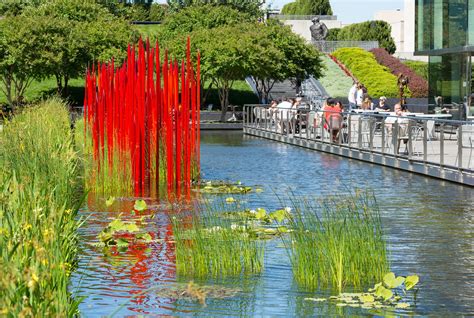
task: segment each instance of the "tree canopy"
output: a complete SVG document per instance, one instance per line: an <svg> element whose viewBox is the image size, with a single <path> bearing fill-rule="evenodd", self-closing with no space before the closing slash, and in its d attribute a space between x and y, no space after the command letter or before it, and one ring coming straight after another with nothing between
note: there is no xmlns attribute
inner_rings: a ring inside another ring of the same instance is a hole
<svg viewBox="0 0 474 318"><path fill-rule="evenodd" d="M330 33L332 41L335 36L339 40L369 41L378 41L381 48L384 48L391 54L395 53L396 49L395 43L391 35L391 26L387 22L383 21L375 20L377 21L368 21L349 25L340 29L335 35Z"/></svg>
<svg viewBox="0 0 474 318"><path fill-rule="evenodd" d="M331 15L333 14L331 6L329 0L296 0L295 2L291 2L285 5L282 9L281 13L285 15Z"/></svg>
<svg viewBox="0 0 474 318"><path fill-rule="evenodd" d="M171 11L178 11L184 8L191 6L214 5L223 5L228 6L241 12L249 14L253 16L260 16L262 13L260 9L261 4L261 0L168 0L167 2L170 7Z"/></svg>

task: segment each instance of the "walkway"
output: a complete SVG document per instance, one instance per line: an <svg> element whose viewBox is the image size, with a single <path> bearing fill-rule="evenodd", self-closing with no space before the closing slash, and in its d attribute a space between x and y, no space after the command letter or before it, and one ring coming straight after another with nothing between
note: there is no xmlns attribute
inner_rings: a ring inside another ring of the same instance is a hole
<svg viewBox="0 0 474 318"><path fill-rule="evenodd" d="M376 114L345 114L343 126L335 140L331 139L329 132L321 124L320 113L312 112L300 112L295 116L284 110L270 116L266 108L253 105L246 105L244 111L246 115L244 119L244 133L307 148L404 170L458 183L474 186L474 122L464 122L406 117L400 124L391 120L391 116Z"/></svg>

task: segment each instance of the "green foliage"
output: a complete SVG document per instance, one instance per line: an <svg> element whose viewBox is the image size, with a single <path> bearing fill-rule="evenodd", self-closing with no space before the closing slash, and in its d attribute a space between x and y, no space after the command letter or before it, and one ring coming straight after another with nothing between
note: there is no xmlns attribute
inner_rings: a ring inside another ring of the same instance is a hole
<svg viewBox="0 0 474 318"><path fill-rule="evenodd" d="M328 34L326 38L327 41L336 41L338 40L338 36L341 29L342 28L333 28L328 30Z"/></svg>
<svg viewBox="0 0 474 318"><path fill-rule="evenodd" d="M134 203L134 208L135 210L140 212L145 210L147 209L147 205L145 201L143 200L136 200L135 205Z"/></svg>
<svg viewBox="0 0 474 318"><path fill-rule="evenodd" d="M155 3L151 5L149 11L149 18L148 16L149 21L162 21L168 13L169 9L167 5L159 4Z"/></svg>
<svg viewBox="0 0 474 318"><path fill-rule="evenodd" d="M339 66L331 59L325 55L322 55L323 66L325 67L323 74L319 79L320 82L330 96L337 98L346 98L350 89L353 84L352 78L345 74Z"/></svg>
<svg viewBox="0 0 474 318"><path fill-rule="evenodd" d="M57 80L58 90L67 89L69 79L82 76L87 66L95 61L108 61L113 57L120 61L125 55L125 50L129 42L135 39L131 26L123 20L116 18L103 7L93 2L75 0L69 1L54 0L45 2L36 8L30 7L25 10L24 15L29 18L38 21L43 21L40 29L33 29L49 40L46 44L39 48L41 54L44 58L43 70L45 74L55 76Z"/></svg>
<svg viewBox="0 0 474 318"><path fill-rule="evenodd" d="M67 107L58 101L52 100L25 111L6 124L0 137L0 265L4 272L0 281L0 315L39 317L71 317L77 315L80 299L72 299L69 287L69 277L75 266L78 240L77 231L81 221L77 219L77 212L82 203L78 198L81 192L81 182L79 178L78 157L75 151Z"/></svg>
<svg viewBox="0 0 474 318"><path fill-rule="evenodd" d="M427 62L419 61L412 61L408 60L403 62L406 65L416 73L423 78L428 81L429 65Z"/></svg>
<svg viewBox="0 0 474 318"><path fill-rule="evenodd" d="M341 41L345 40L364 41L379 41L379 47L384 48L391 54L395 53L396 49L395 43L391 35L391 26L387 22L383 21L375 20L377 21L368 21L360 23L351 24L340 29L337 33L337 40ZM330 40L335 40L333 35Z"/></svg>
<svg viewBox="0 0 474 318"><path fill-rule="evenodd" d="M207 5L219 6L222 5L235 9L241 12L247 13L253 16L262 16L262 11L260 10L261 0L168 0L167 2L169 6L171 11L179 11L187 8L192 6L197 7Z"/></svg>
<svg viewBox="0 0 474 318"><path fill-rule="evenodd" d="M391 73L389 69L378 64L373 54L362 49L358 48L343 48L336 50L333 54L336 58L348 68L357 79L367 87L368 93L372 96L376 96L397 97L398 93L397 81L397 77Z"/></svg>
<svg viewBox="0 0 474 318"><path fill-rule="evenodd" d="M331 6L329 0L296 0L295 2L291 2L283 6L281 13L285 15L331 15L333 14Z"/></svg>

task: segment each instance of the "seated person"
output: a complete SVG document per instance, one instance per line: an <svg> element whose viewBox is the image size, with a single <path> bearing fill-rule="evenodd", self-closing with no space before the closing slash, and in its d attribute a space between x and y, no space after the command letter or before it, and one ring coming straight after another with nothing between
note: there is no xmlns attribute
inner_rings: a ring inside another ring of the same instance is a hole
<svg viewBox="0 0 474 318"><path fill-rule="evenodd" d="M361 107L364 110L371 110L373 109L373 105L372 98L368 96L364 99L364 100Z"/></svg>
<svg viewBox="0 0 474 318"><path fill-rule="evenodd" d="M323 109L324 113L325 122L324 124L324 128L331 132L332 139L333 143L338 141L338 135L340 130L342 126L342 118L341 113L342 111L340 107L336 106L336 102L333 98L328 98L325 105Z"/></svg>
<svg viewBox="0 0 474 318"><path fill-rule="evenodd" d="M390 111L390 107L386 104L387 98L385 96L381 96L383 97L380 97L378 106L374 109L381 111Z"/></svg>

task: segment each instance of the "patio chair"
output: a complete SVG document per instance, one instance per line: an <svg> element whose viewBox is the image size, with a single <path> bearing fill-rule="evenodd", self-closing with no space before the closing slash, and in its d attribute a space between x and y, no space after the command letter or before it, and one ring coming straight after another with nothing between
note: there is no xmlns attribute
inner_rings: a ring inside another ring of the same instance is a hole
<svg viewBox="0 0 474 318"><path fill-rule="evenodd" d="M471 170L471 162L472 154L474 147L474 125L461 125L462 133L462 139L457 141L462 143L462 148L468 148L469 150L469 154L467 164L467 168ZM455 162L456 166L459 158L457 154Z"/></svg>

